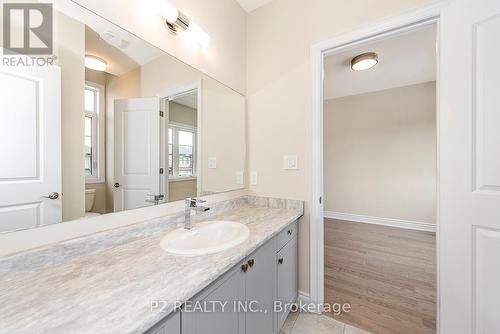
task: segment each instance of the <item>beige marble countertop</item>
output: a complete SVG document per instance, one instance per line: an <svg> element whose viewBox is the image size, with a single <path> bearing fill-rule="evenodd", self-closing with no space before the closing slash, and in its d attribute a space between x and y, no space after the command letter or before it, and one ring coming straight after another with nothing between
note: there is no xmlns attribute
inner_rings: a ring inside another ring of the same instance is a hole
<svg viewBox="0 0 500 334"><path fill-rule="evenodd" d="M159 245L161 238L169 231L181 225L182 215L167 216L149 221L60 243L0 259L0 333L143 333L173 311L171 306L160 312L151 310L151 302L155 300L167 301L171 305L176 301L184 301L191 298L284 228L303 214L303 202L246 196L239 199L218 203L210 207L212 211L199 217L194 221L201 221L221 219L245 223L250 228L250 236L244 243L220 253L194 257L175 256L162 250Z"/></svg>

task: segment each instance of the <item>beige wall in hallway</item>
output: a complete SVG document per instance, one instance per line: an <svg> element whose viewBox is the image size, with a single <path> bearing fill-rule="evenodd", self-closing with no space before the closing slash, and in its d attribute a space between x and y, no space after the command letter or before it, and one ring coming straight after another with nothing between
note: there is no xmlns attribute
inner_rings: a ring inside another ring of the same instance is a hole
<svg viewBox="0 0 500 334"><path fill-rule="evenodd" d="M191 180L173 181L168 182L169 191L168 194L168 202L183 200L187 198L193 197L197 197L197 179L189 179Z"/></svg>
<svg viewBox="0 0 500 334"><path fill-rule="evenodd" d="M434 82L420 84L328 100L324 104L324 207L326 211L404 220L435 224L436 214L436 87Z"/></svg>
<svg viewBox="0 0 500 334"><path fill-rule="evenodd" d="M309 226L308 205L310 189L310 108L311 78L309 57L311 43L323 40L354 30L386 17L400 14L404 11L431 2L427 0L384 0L380 1L364 0L345 1L341 0L276 0L250 13L247 19L247 96L249 140L249 171L258 171L258 185L249 187L257 195L275 196L306 200L306 213L300 224L299 245L299 289L304 292L309 292ZM299 170L295 171L283 170L283 157L287 154L299 154Z"/></svg>
<svg viewBox="0 0 500 334"><path fill-rule="evenodd" d="M169 121L186 125L197 128L197 110L175 102L171 101L169 104Z"/></svg>

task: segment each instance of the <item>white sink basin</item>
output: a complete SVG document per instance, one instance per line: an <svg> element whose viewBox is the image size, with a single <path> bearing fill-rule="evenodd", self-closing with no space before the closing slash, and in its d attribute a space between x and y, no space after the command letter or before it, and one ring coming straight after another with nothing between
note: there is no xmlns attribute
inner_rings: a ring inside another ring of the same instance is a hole
<svg viewBox="0 0 500 334"><path fill-rule="evenodd" d="M183 227L177 229L170 232L161 240L160 245L162 249L170 253L178 255L194 256L217 253L238 245L247 239L249 235L249 230L247 226L240 223L229 221L210 221L194 225L192 229L188 230Z"/></svg>

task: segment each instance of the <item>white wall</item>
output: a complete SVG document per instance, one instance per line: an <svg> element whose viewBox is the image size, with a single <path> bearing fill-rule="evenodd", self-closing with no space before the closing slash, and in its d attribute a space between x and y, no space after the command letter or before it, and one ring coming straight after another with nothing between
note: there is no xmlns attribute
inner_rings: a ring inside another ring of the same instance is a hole
<svg viewBox="0 0 500 334"><path fill-rule="evenodd" d="M246 14L235 0L168 0L211 36L211 45L206 49L200 49L181 36L172 34L166 29L155 8L154 4L155 0L119 0L119 7L116 0L74 0L116 24L140 37L186 63L213 77L241 93L245 93L246 77Z"/></svg>
<svg viewBox="0 0 500 334"><path fill-rule="evenodd" d="M62 207L63 221L81 218L85 213L85 204L84 191L85 187L84 170L84 95L85 74L84 69L85 41L85 25L57 11L54 11L54 31L55 53L58 57L57 63L61 68L61 115L62 137L62 188L63 196Z"/></svg>
<svg viewBox="0 0 500 334"><path fill-rule="evenodd" d="M187 86L202 80L202 106L201 125L202 157L201 171L202 181L202 194L210 194L243 188L246 186L236 184L236 171L246 172L246 142L245 119L245 97L193 68L182 63L168 55L164 55L120 77L109 76L107 88L107 107L106 130L107 145L106 149L107 159L107 200L108 208L112 202L114 165L113 159L114 155L113 139L114 135L112 110L114 100L120 98L155 97L165 97L170 91ZM207 157L217 157L217 169L208 169Z"/></svg>
<svg viewBox="0 0 500 334"><path fill-rule="evenodd" d="M310 186L309 164L310 154L310 100L311 80L309 52L312 43L330 38L353 30L389 16L399 15L402 11L430 2L426 0L385 0L381 1L365 0L346 1L342 0L276 0L250 13L247 19L247 105L249 136L249 171L257 171L259 185L249 187L255 194L309 200ZM300 225L299 236L299 290L309 292L309 218L307 212ZM284 154L299 154L299 170L295 171L282 170ZM306 201L306 213L309 206Z"/></svg>
<svg viewBox="0 0 500 334"><path fill-rule="evenodd" d="M324 104L324 211L403 220L431 224L435 224L436 218L436 89L435 82L419 84L328 100Z"/></svg>

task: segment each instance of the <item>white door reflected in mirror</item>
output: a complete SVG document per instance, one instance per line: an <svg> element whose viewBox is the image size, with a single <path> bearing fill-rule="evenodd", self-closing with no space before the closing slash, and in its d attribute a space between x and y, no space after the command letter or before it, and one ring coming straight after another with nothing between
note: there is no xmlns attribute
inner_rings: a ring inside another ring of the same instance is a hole
<svg viewBox="0 0 500 334"><path fill-rule="evenodd" d="M2 155L0 160L0 233L62 222L61 191L61 146L60 137L61 133L60 122L60 68L10 68L0 67L0 109L2 113L2 119L0 123L0 151Z"/></svg>

